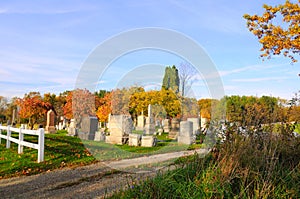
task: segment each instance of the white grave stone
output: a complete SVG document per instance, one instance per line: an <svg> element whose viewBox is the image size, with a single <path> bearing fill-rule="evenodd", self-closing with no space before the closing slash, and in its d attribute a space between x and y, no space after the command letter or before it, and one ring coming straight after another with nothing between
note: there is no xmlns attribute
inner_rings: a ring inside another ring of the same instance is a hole
<svg viewBox="0 0 300 199"><path fill-rule="evenodd" d="M181 122L180 123L180 130L177 140L178 138L178 143L185 144L189 145L195 142L195 135L193 135L193 123L189 121L183 121Z"/></svg>
<svg viewBox="0 0 300 199"><path fill-rule="evenodd" d="M137 118L137 123L136 130L144 130L145 124L145 118L143 114L141 116L140 114Z"/></svg>
<svg viewBox="0 0 300 199"><path fill-rule="evenodd" d="M68 135L71 136L76 136L78 132L77 131L76 127L76 123L75 119L71 119L70 122L70 124L67 131L68 131Z"/></svg>
<svg viewBox="0 0 300 199"><path fill-rule="evenodd" d="M106 141L107 143L116 144L122 144L126 142L126 139L128 139L129 134L132 132L133 126L131 117L127 115L112 115L111 114L109 123L110 129L110 135L108 136L106 136Z"/></svg>
<svg viewBox="0 0 300 199"><path fill-rule="evenodd" d="M146 136L148 135L143 135L141 141L141 146L144 147L152 147L156 146L157 140L158 139L154 136L150 135Z"/></svg>
<svg viewBox="0 0 300 199"><path fill-rule="evenodd" d="M101 129L95 132L95 136L94 141L105 141L106 139L106 135L104 131L104 128L101 128Z"/></svg>
<svg viewBox="0 0 300 199"><path fill-rule="evenodd" d="M146 120L146 124L144 130L144 134L147 135L153 135L155 131L155 125L154 120L152 116L152 108L150 103L148 106L148 116Z"/></svg>
<svg viewBox="0 0 300 199"><path fill-rule="evenodd" d="M200 123L199 118L187 118L187 121L189 121L193 123L193 133L194 135L198 135L200 133L199 124Z"/></svg>
<svg viewBox="0 0 300 199"><path fill-rule="evenodd" d="M131 146L140 146L141 144L141 135L137 134L129 134L129 140L128 145Z"/></svg>

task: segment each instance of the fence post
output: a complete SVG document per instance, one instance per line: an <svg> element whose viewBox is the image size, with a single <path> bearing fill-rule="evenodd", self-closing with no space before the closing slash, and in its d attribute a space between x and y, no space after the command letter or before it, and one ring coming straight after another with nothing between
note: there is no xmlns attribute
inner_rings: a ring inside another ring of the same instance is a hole
<svg viewBox="0 0 300 199"><path fill-rule="evenodd" d="M10 129L10 125L8 125L7 128L7 137L6 148L10 148L11 142L10 141L11 133Z"/></svg>
<svg viewBox="0 0 300 199"><path fill-rule="evenodd" d="M18 152L19 154L23 153L23 147L22 143L24 139L24 134L22 132L22 128L20 128L19 131L19 139L18 148Z"/></svg>
<svg viewBox="0 0 300 199"><path fill-rule="evenodd" d="M44 130L45 129L41 128L37 131L39 131L38 144L38 163L43 162L44 160Z"/></svg>

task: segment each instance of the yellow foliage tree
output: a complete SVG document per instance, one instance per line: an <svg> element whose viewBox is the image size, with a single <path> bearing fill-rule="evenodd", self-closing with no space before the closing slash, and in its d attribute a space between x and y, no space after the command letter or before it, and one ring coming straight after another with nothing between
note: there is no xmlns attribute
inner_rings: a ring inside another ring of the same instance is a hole
<svg viewBox="0 0 300 199"><path fill-rule="evenodd" d="M262 51L261 57L265 57L269 58L273 55L278 55L282 53L285 56L291 58L292 62L297 62L293 55L300 53L300 35L299 37L300 29L300 0L298 0L298 3L292 3L288 0L284 4L276 6L272 6L266 5L263 6L265 10L262 16L245 14L244 17L247 21L247 26L249 30L257 37L262 45L261 51ZM278 15L282 15L282 24L277 26L274 22L278 21Z"/></svg>

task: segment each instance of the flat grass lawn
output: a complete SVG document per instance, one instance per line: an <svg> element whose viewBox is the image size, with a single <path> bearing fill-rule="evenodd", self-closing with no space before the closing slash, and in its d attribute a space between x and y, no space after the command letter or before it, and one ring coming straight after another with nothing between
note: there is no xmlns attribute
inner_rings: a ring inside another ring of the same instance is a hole
<svg viewBox="0 0 300 199"><path fill-rule="evenodd" d="M0 146L0 179L16 176L26 175L30 175L65 167L71 167L90 164L99 161L115 160L127 158L131 158L149 155L172 152L190 149L188 145L182 145L173 140L167 138L167 134L162 134L161 136L157 136L159 140L156 147L137 147L125 145L113 145L102 142L82 140L77 137L71 137L66 135L67 131L59 131L55 134L45 134L45 151L44 162L40 163L37 163L37 150L26 147L25 146L23 154L18 154L17 144L11 142L11 148L7 150L5 146L6 140L2 139ZM26 135L24 140L37 143L37 136ZM13 137L18 137L18 134L13 134ZM194 148L201 148L197 144Z"/></svg>
<svg viewBox="0 0 300 199"><path fill-rule="evenodd" d="M173 152L187 150L189 146L187 145L178 144L177 141L172 140L168 138L167 137L168 134L163 134L159 136L157 136L157 137L159 141L155 147L142 147L128 146L127 144L123 145L113 145L102 142L88 141L83 141L84 144L91 153L96 159L101 161L110 160L115 160L127 158L131 158L143 156L147 155L151 155L163 153Z"/></svg>
<svg viewBox="0 0 300 199"><path fill-rule="evenodd" d="M17 144L11 142L11 148L7 149L5 146L6 140L2 139L0 147L0 178L6 178L14 176L26 175L30 175L48 171L64 167L71 167L77 165L84 165L92 163L96 161L96 160L89 152L85 147L79 138L66 136L66 131L61 131L56 134L45 134L45 154L44 159L45 161L41 163L37 163L37 150L25 147L22 155L17 153L18 149ZM24 140L37 143L37 136L26 135ZM17 134L13 134L14 138L18 136Z"/></svg>

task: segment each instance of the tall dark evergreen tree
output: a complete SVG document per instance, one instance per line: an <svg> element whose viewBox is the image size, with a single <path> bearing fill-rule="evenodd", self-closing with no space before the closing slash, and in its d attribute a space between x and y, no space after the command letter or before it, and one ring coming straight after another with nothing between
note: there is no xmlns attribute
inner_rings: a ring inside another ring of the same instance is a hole
<svg viewBox="0 0 300 199"><path fill-rule="evenodd" d="M177 93L179 92L179 85L180 81L178 73L178 69L177 69L174 64L171 68L171 66L167 66L165 70L164 78L163 79L162 88L167 90L170 89Z"/></svg>

